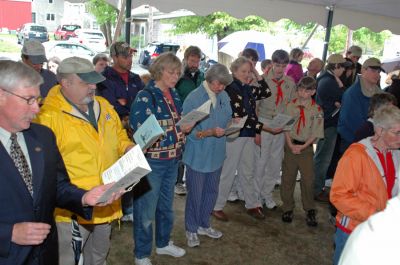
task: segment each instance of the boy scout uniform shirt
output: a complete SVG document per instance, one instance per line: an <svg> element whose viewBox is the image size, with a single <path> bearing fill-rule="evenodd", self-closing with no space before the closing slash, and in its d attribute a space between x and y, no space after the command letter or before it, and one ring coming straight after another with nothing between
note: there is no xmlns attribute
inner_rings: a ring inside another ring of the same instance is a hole
<svg viewBox="0 0 400 265"><path fill-rule="evenodd" d="M262 100L258 102L258 116L262 118L269 119L273 119L276 114L285 112L286 106L290 101L296 97L296 86L292 79L285 75L278 81L273 78L273 68L268 72L267 76L263 75L263 77L266 81L271 91L272 95L268 98Z"/></svg>
<svg viewBox="0 0 400 265"><path fill-rule="evenodd" d="M309 99L306 104L300 106L298 97L290 102L287 106L285 114L289 115L295 119L296 121L290 131L290 135L291 139L296 140L301 142L305 142L311 138L324 138L324 131L323 112L319 105L317 105L315 99Z"/></svg>

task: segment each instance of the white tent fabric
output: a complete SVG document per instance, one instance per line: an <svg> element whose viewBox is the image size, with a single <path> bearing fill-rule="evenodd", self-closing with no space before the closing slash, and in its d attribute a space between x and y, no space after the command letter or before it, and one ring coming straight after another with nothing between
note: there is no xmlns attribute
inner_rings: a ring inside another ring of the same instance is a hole
<svg viewBox="0 0 400 265"><path fill-rule="evenodd" d="M334 6L333 25L343 24L354 30L362 27L366 27L376 32L388 29L394 34L400 34L400 0L250 0L246 1L240 0L132 0L132 8L145 4L153 6L163 12L168 12L180 9L186 9L200 15L207 15L216 11L223 11L228 13L237 18L242 18L251 15L256 15L264 18L269 21L276 21L282 18L289 18L301 24L309 22L316 22L321 25L325 26L327 18L327 6ZM118 0L105 0L117 7Z"/></svg>

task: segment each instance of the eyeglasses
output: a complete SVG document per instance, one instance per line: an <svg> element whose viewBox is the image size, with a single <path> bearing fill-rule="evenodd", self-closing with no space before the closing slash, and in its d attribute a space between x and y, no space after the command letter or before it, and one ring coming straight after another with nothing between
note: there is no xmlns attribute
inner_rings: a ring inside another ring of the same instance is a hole
<svg viewBox="0 0 400 265"><path fill-rule="evenodd" d="M8 93L24 100L25 100L28 105L33 105L35 102L39 104L40 105L42 101L42 97L41 96L37 97L32 97L26 98L16 94L10 91L6 90L2 88L0 88L2 90Z"/></svg>
<svg viewBox="0 0 400 265"><path fill-rule="evenodd" d="M391 129L393 128L387 128L389 129L384 128L384 131L385 129L388 133L389 132L394 135L398 137L400 136L400 131L396 130L398 131Z"/></svg>

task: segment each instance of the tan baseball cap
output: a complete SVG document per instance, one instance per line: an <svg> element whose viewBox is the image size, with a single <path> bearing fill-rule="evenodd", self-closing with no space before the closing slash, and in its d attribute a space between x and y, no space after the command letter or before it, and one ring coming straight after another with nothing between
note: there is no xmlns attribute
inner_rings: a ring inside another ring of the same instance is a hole
<svg viewBox="0 0 400 265"><path fill-rule="evenodd" d="M352 65L352 63L348 61L340 54L333 54L328 57L327 62L329 64L339 64L343 66L344 67L348 67Z"/></svg>
<svg viewBox="0 0 400 265"><path fill-rule="evenodd" d="M36 40L27 40L25 41L21 51L22 54L28 56L29 60L34 64L42 64L47 61L46 55L45 53L45 49L41 42L40 42Z"/></svg>
<svg viewBox="0 0 400 265"><path fill-rule="evenodd" d="M384 71L382 67L381 68L382 64L379 59L372 57L364 61L363 65L362 66L363 68L367 68L380 69L382 71Z"/></svg>
<svg viewBox="0 0 400 265"><path fill-rule="evenodd" d="M101 82L105 80L104 76L96 72L92 63L88 60L83 58L77 57L69 57L71 58L64 59L59 65L57 71L57 73L68 74L75 74L79 76L83 81L92 84L96 84Z"/></svg>

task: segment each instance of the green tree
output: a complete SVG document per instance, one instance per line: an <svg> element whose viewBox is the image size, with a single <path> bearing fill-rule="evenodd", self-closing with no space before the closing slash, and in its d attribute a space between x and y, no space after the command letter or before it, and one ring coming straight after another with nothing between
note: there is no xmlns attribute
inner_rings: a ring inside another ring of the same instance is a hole
<svg viewBox="0 0 400 265"><path fill-rule="evenodd" d="M317 31L317 23L311 22L304 25L300 24L288 19L282 19L276 22L268 22L262 18L257 16L249 16L243 19L237 19L224 12L216 12L207 16L190 16L173 19L167 21L174 24L174 29L171 31L175 34L194 33L204 33L211 37L216 35L219 40L233 32L241 30L251 30L264 31L269 33L273 36L275 36L283 31L295 37L297 44L306 45L311 37L323 40L325 36L325 29L321 25ZM381 56L383 52L384 41L391 35L388 31L383 31L379 33L373 32L366 28L362 28L353 32L353 43L363 48L364 53L376 56ZM329 46L329 53L343 53L346 48L346 42L349 29L343 25L338 25L332 28Z"/></svg>
<svg viewBox="0 0 400 265"><path fill-rule="evenodd" d="M392 34L388 31L383 31L378 33L370 31L368 28L360 28L360 29L353 32L353 37L354 43L358 45L363 48L363 53L370 55L378 56L382 56L385 40L389 38Z"/></svg>
<svg viewBox="0 0 400 265"><path fill-rule="evenodd" d="M167 20L169 22L174 24L174 29L171 31L175 34L192 33L204 33L211 37L216 35L219 40L233 32L241 30L249 30L266 31L270 28L269 24L271 24L258 16L249 16L243 19L237 19L224 12L216 12L206 16L190 16Z"/></svg>
<svg viewBox="0 0 400 265"><path fill-rule="evenodd" d="M106 36L107 43L111 43L112 42L111 31L112 28L115 24L119 13L118 9L117 9L109 4L104 0L90 0L87 2L87 6L90 13L94 15L103 32Z"/></svg>
<svg viewBox="0 0 400 265"><path fill-rule="evenodd" d="M346 41L347 37L348 29L346 26L340 25L336 25L338 26L332 27L328 50L330 54L331 53L342 53L345 51L346 47Z"/></svg>

